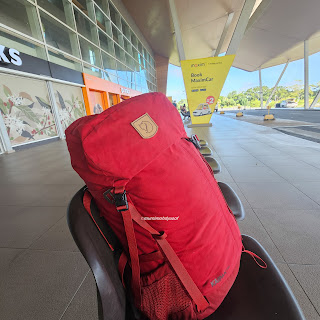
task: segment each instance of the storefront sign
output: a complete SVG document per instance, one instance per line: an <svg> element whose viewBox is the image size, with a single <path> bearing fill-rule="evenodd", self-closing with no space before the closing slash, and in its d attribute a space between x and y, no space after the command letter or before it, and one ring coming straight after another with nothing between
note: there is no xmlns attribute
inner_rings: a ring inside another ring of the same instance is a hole
<svg viewBox="0 0 320 320"><path fill-rule="evenodd" d="M7 48L4 46L0 45L0 63L6 64L10 64L11 63L17 66L21 66L22 65L22 61L20 57L20 53L18 50L11 48Z"/></svg>
<svg viewBox="0 0 320 320"><path fill-rule="evenodd" d="M130 94L130 90L126 88L122 88L121 86L121 93L124 94Z"/></svg>
<svg viewBox="0 0 320 320"><path fill-rule="evenodd" d="M223 86L234 59L235 55L227 55L229 56L216 57L212 57L200 59L187 60L181 61L181 65L184 81L188 102L191 118L193 124L204 124L209 123L212 115L214 111Z"/></svg>

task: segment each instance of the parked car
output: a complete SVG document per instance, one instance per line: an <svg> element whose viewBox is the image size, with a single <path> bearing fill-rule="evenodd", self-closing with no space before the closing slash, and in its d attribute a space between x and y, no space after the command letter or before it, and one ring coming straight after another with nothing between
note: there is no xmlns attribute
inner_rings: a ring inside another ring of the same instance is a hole
<svg viewBox="0 0 320 320"><path fill-rule="evenodd" d="M289 99L281 101L280 106L280 108L293 108L298 106L297 102L294 101L294 99Z"/></svg>
<svg viewBox="0 0 320 320"><path fill-rule="evenodd" d="M200 116L207 115L212 113L211 108L210 109L209 104L205 103L202 103L198 105L197 109L193 111L193 115L196 116Z"/></svg>

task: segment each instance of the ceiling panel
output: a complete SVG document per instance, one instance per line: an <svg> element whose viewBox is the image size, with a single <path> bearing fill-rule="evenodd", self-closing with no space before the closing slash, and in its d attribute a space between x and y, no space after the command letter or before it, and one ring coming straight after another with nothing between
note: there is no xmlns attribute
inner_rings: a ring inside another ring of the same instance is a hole
<svg viewBox="0 0 320 320"><path fill-rule="evenodd" d="M252 71L269 66L284 63L288 60L295 60L303 57L303 41L311 36L310 45L310 53L320 52L320 0L257 0L254 10L258 8L251 17L248 27L236 55L234 66L245 70ZM227 17L229 12L235 12L234 18L229 29L221 51L226 52L243 5L244 0L175 0L179 19L186 58L191 59L211 56L213 51L218 45ZM169 9L168 0L121 0L126 7L155 53L169 58L169 62L179 66L179 59L176 46L173 26Z"/></svg>

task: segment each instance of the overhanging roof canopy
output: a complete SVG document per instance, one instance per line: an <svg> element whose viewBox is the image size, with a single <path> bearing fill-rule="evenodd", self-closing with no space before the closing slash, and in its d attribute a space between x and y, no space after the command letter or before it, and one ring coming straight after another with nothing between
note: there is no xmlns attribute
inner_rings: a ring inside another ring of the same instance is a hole
<svg viewBox="0 0 320 320"><path fill-rule="evenodd" d="M310 54L320 51L320 22L318 18L320 10L320 0L261 0L257 0L247 29L236 55L234 66L249 71L254 71L260 67L264 68L283 63L289 60L296 60L303 57L303 41L310 38ZM226 51L240 15L244 0L175 0L182 36L186 59L209 57L217 47L229 13L235 12L220 52ZM156 54L169 58L170 63L179 65L179 59L176 45L173 25L169 8L168 0L122 0L122 1Z"/></svg>
<svg viewBox="0 0 320 320"><path fill-rule="evenodd" d="M273 0L265 9L261 14L257 9L251 18L251 22L242 40L234 62L234 66L251 72L260 68L265 68L291 61L297 60L304 57L304 40L309 39L309 53L312 54L320 51L320 21L319 17L320 7L320 0ZM259 16L256 19L255 15Z"/></svg>

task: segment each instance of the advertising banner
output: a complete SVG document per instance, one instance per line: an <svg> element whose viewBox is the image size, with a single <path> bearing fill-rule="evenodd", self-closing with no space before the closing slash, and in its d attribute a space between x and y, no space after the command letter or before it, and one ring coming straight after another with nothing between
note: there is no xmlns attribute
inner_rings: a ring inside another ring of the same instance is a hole
<svg viewBox="0 0 320 320"><path fill-rule="evenodd" d="M213 57L199 59L185 60L181 61L181 65L188 102L192 124L205 124L209 123L227 76L234 59L235 55L227 55L229 56Z"/></svg>

